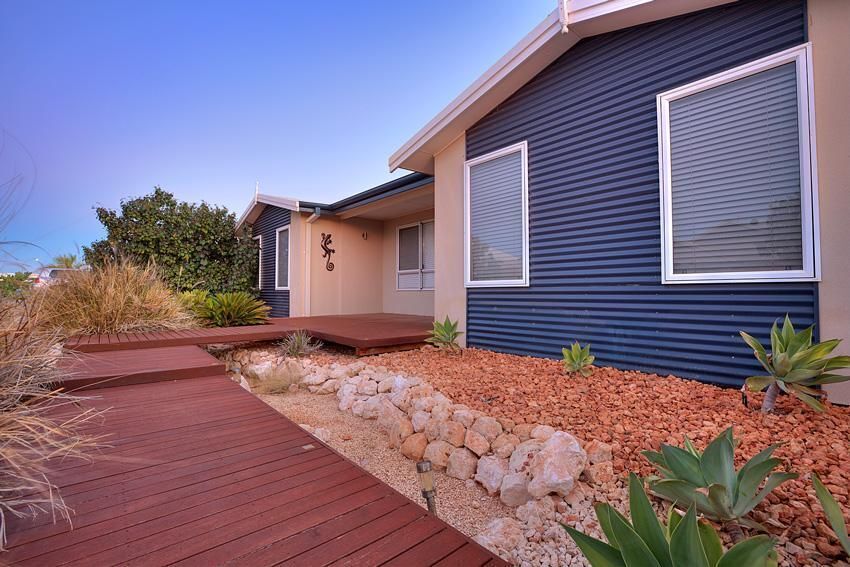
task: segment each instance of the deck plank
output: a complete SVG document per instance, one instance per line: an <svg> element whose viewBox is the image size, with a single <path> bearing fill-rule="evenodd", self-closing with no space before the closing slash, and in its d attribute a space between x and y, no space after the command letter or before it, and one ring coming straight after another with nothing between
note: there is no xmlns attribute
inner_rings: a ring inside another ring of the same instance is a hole
<svg viewBox="0 0 850 567"><path fill-rule="evenodd" d="M59 485L66 503L75 510L73 530L64 522L54 523L45 515L34 520L16 519L9 521L7 563L25 565L207 565L224 563L313 565L329 563L371 565L407 557L406 565L430 565L453 554L474 566L498 559L331 449L223 375L129 385L88 391L93 397L82 402L92 408L111 408L92 432L112 433L113 446L105 448L91 463L63 463L49 474ZM440 552L421 549L430 541Z"/></svg>

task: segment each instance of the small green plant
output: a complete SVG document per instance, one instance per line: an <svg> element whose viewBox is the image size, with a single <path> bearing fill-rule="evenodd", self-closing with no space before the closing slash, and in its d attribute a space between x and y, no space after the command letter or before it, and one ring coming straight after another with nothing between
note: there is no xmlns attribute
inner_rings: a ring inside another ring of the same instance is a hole
<svg viewBox="0 0 850 567"><path fill-rule="evenodd" d="M850 380L850 376L835 374L832 371L850 368L850 356L827 357L841 343L838 338L812 345L813 325L800 332L796 332L787 313L781 329L775 321L771 330L771 351L769 355L757 339L741 330L740 334L744 341L752 348L757 359L769 374L764 376L752 376L746 379L746 386L753 391L767 390L762 406L763 413L773 411L779 390L792 394L817 411L822 412L825 408L818 399L822 394L818 386Z"/></svg>
<svg viewBox="0 0 850 567"><path fill-rule="evenodd" d="M250 294L245 292L225 292L210 296L199 308L197 313L200 318L210 325L216 327L243 326L263 324L267 321L270 308L262 301L255 298Z"/></svg>
<svg viewBox="0 0 850 567"><path fill-rule="evenodd" d="M31 284L29 280L29 274L24 272L17 272L17 273L0 276L0 297L8 298L9 297L20 297L22 293L30 288Z"/></svg>
<svg viewBox="0 0 850 567"><path fill-rule="evenodd" d="M833 531L847 555L850 556L850 537L848 534L847 526L842 512L836 500L823 484L820 480L817 474L813 473L812 479L816 494Z"/></svg>
<svg viewBox="0 0 850 567"><path fill-rule="evenodd" d="M649 477L649 487L655 494L682 507L695 506L698 511L710 519L731 524L736 529L738 524L765 531L764 526L746 517L775 488L785 482L798 477L797 473L783 472L772 472L782 461L771 456L779 445L771 445L756 455L736 471L734 464L734 452L738 443L733 436L733 431L730 427L709 443L704 452L699 452L689 440L685 439L685 449L662 443L661 452L644 451L643 455L655 466L661 475Z"/></svg>
<svg viewBox="0 0 850 567"><path fill-rule="evenodd" d="M590 343L583 347L576 341L568 348L562 348L563 362L565 372L570 373L579 373L585 377L591 376L592 371L591 366L595 360L595 356L590 354Z"/></svg>
<svg viewBox="0 0 850 567"><path fill-rule="evenodd" d="M650 566L655 567L767 567L776 565L776 554L774 550L774 541L766 535L759 535L739 542L728 550L724 551L720 538L712 525L704 520L698 521L695 506L690 506L683 517L671 506L666 526L659 520L650 504L640 479L633 472L629 477L629 503L631 522L607 503L596 503L594 507L598 521L608 541L598 540L568 526L561 524L582 552L592 567Z"/></svg>
<svg viewBox="0 0 850 567"><path fill-rule="evenodd" d="M447 315L445 321L441 323L437 320L434 321L433 328L429 333L430 336L426 339L426 342L438 348L455 351L460 349L457 341L462 332L458 331L458 321L452 322Z"/></svg>
<svg viewBox="0 0 850 567"><path fill-rule="evenodd" d="M323 346L321 341L316 340L304 330L297 330L281 341L280 345L284 354L289 357L298 358L312 353L318 350Z"/></svg>
<svg viewBox="0 0 850 567"><path fill-rule="evenodd" d="M179 295L180 300L187 309L196 315L199 315L204 305L209 301L210 295L208 291L200 289L193 289L195 290L181 292Z"/></svg>

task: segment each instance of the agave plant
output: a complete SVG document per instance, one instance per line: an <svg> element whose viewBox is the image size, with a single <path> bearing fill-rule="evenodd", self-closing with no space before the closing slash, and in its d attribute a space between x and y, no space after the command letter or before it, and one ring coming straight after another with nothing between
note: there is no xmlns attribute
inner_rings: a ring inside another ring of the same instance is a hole
<svg viewBox="0 0 850 567"><path fill-rule="evenodd" d="M443 323L435 320L433 324L433 328L429 333L429 337L424 341L437 347L454 351L459 350L459 346L457 340L462 333L456 329L458 328L458 321L452 322L447 315Z"/></svg>
<svg viewBox="0 0 850 567"><path fill-rule="evenodd" d="M650 489L657 495L683 507L693 506L706 517L720 522L732 524L736 529L738 524L765 531L763 526L746 516L775 488L785 482L798 477L796 473L772 471L782 463L771 455L780 445L771 445L756 455L736 471L734 464L734 452L737 445L731 426L708 444L704 452L699 452L688 438L683 448L662 444L661 452L643 451L644 456L657 468L661 476L653 476L648 479Z"/></svg>
<svg viewBox="0 0 850 567"><path fill-rule="evenodd" d="M818 500L819 500L832 529L844 550L847 555L850 556L850 538L842 511L835 499L820 480L817 474L813 473L812 478Z"/></svg>
<svg viewBox="0 0 850 567"><path fill-rule="evenodd" d="M796 332L787 313L781 331L776 321L771 328L771 351L770 355L757 339L741 330L740 335L753 350L756 357L768 374L763 376L752 376L746 379L746 386L753 391L767 390L762 406L762 411L767 412L773 411L779 391L791 393L817 411L823 411L824 407L818 399L823 393L815 387L828 384L850 380L850 376L832 373L836 370L850 368L850 356L827 356L841 343L838 338L812 345L813 325L800 332Z"/></svg>
<svg viewBox="0 0 850 567"><path fill-rule="evenodd" d="M657 517L652 508L639 478L633 472L629 478L629 503L631 522L607 503L598 503L594 505L598 521L607 539L607 543L584 534L568 526L561 524L593 567L613 567L636 566L659 567L767 567L776 565L776 555L773 540L765 535L756 536L739 542L728 550L724 551L720 538L712 525L704 520L697 520L696 509L692 505L683 517L671 506L666 527Z"/></svg>
<svg viewBox="0 0 850 567"><path fill-rule="evenodd" d="M588 377L592 372L590 367L595 360L595 356L590 354L590 343L583 347L576 341L568 348L562 348L563 363L565 372L572 373L579 372L583 377Z"/></svg>
<svg viewBox="0 0 850 567"><path fill-rule="evenodd" d="M246 292L225 292L210 296L207 301L200 305L197 312L200 317L211 325L217 327L242 326L262 324L267 320L270 309L265 303Z"/></svg>

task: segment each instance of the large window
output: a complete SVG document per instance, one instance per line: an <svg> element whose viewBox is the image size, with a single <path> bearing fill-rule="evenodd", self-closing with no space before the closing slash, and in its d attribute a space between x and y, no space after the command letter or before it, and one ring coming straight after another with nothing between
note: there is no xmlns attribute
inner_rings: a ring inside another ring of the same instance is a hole
<svg viewBox="0 0 850 567"><path fill-rule="evenodd" d="M276 230L275 271L275 290L289 290L289 260L290 238L290 232L289 225Z"/></svg>
<svg viewBox="0 0 850 567"><path fill-rule="evenodd" d="M435 261L434 252L434 221L430 220L402 226L398 228L397 239L397 290L430 290L434 288Z"/></svg>
<svg viewBox="0 0 850 567"><path fill-rule="evenodd" d="M662 94L658 95L660 172L661 176L663 283L677 283L815 280L818 276L816 190L814 181L813 128L811 106L809 46L801 46L770 56Z"/></svg>
<svg viewBox="0 0 850 567"><path fill-rule="evenodd" d="M528 254L528 208L527 145L525 141L468 161L465 168L465 280L468 287L528 286L529 281Z"/></svg>

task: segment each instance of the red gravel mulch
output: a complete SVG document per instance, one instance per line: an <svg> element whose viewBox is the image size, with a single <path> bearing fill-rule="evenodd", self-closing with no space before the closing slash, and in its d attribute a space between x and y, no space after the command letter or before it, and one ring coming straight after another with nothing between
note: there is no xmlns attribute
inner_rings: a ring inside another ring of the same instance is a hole
<svg viewBox="0 0 850 567"><path fill-rule="evenodd" d="M776 453L789 470L800 473L800 478L778 487L754 513L755 520L778 522L771 531L809 552L796 554L799 564L810 564L808 556L842 557L842 553L825 521L811 484L810 473L816 471L846 512L850 512L850 408L830 405L825 413L818 414L794 398L781 396L774 414L759 413L762 394L749 394L750 408L743 407L739 390L721 388L680 378L597 367L589 378L564 375L560 361L495 353L469 348L457 354L428 349L387 354L367 359L371 363L425 378L452 400L497 417L508 417L518 422L541 423L568 431L585 441L596 439L613 445L615 472L623 477L630 470L646 476L654 471L640 452L647 449L659 449L660 443L681 444L687 435L701 448L731 424L735 427L735 437L741 440L737 453L741 463L772 443L783 443Z"/></svg>

